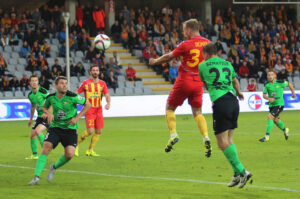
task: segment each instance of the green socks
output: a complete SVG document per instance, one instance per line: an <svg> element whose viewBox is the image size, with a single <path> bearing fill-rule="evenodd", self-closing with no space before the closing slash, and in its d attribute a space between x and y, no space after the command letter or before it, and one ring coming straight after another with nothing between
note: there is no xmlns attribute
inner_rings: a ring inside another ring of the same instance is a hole
<svg viewBox="0 0 300 199"><path fill-rule="evenodd" d="M231 165L235 174L235 175L239 175L244 173L245 171L245 169L240 161L238 157L237 150L234 144L230 144L224 151L224 154Z"/></svg>
<svg viewBox="0 0 300 199"><path fill-rule="evenodd" d="M280 119L277 124L276 122L277 127L283 131L285 131L285 127L282 121Z"/></svg>
<svg viewBox="0 0 300 199"><path fill-rule="evenodd" d="M38 176L39 177L42 171L45 166L47 160L47 156L43 154L40 154L40 155L37 162L35 170L35 176Z"/></svg>
<svg viewBox="0 0 300 199"><path fill-rule="evenodd" d="M60 156L60 157L56 163L55 161L54 168L57 169L67 163L69 160L66 160L65 155L64 155Z"/></svg>
<svg viewBox="0 0 300 199"><path fill-rule="evenodd" d="M34 156L37 156L37 150L38 144L37 143L37 139L31 139L30 141L32 153Z"/></svg>
<svg viewBox="0 0 300 199"><path fill-rule="evenodd" d="M273 127L273 120L268 120L267 125L267 129L266 134L269 135Z"/></svg>
<svg viewBox="0 0 300 199"><path fill-rule="evenodd" d="M38 137L41 147L43 147L44 139L45 137L43 133L41 133Z"/></svg>

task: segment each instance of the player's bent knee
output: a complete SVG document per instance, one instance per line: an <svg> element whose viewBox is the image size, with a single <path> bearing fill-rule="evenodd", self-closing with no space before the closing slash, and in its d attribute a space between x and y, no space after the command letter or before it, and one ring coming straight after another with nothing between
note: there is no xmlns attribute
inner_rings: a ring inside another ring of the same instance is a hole
<svg viewBox="0 0 300 199"><path fill-rule="evenodd" d="M97 129L95 130L95 134L101 135L100 134L102 133L102 129Z"/></svg>
<svg viewBox="0 0 300 199"><path fill-rule="evenodd" d="M65 156L66 160L71 160L73 158L74 154L75 153L65 153Z"/></svg>
<svg viewBox="0 0 300 199"><path fill-rule="evenodd" d="M268 120L274 120L275 119L273 115L269 114L268 116Z"/></svg>

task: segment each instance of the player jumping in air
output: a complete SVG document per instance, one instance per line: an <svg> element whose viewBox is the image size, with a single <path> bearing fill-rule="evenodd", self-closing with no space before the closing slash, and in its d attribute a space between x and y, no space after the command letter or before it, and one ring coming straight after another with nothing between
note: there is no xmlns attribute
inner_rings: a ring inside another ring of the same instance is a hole
<svg viewBox="0 0 300 199"><path fill-rule="evenodd" d="M236 97L236 94L241 101L244 97L240 90L238 81L235 76L235 72L232 66L229 62L217 57L217 47L212 43L206 45L203 50L203 55L206 61L199 65L199 74L202 80L205 84L208 90L211 100L213 103L213 125L219 148L223 151L225 156L233 168L234 174L232 181L228 184L228 188L238 185L239 188L243 188L252 175L250 172L246 171L239 159L236 147L233 141L233 137L234 129L237 128L237 123L239 112L239 103Z"/></svg>
<svg viewBox="0 0 300 199"><path fill-rule="evenodd" d="M269 136L273 126L273 123L275 123L277 127L283 131L285 139L288 140L288 135L289 129L285 127L283 123L280 119L279 114L283 111L284 107L284 103L283 92L285 87L289 87L292 93L292 98L296 97L294 89L292 84L286 81L281 80L277 80L276 77L277 77L275 72L276 71L270 70L267 75L268 81L264 88L263 94L263 98L267 100L269 100L269 108L270 112L268 116L266 135L260 139L259 140L259 141L264 142L269 141Z"/></svg>
<svg viewBox="0 0 300 199"><path fill-rule="evenodd" d="M28 98L31 104L30 115L30 119L27 126L31 126L35 110L37 110L38 116L32 129L30 137L30 141L32 153L32 155L25 159L38 159L37 150L38 146L37 139L37 137L42 148L43 146L44 139L44 135L42 132L49 127L47 120L47 116L42 110L44 102L46 98L49 93L45 88L39 87L39 81L38 76L34 75L32 75L29 79L32 91L29 93Z"/></svg>
<svg viewBox="0 0 300 199"><path fill-rule="evenodd" d="M103 123L102 102L102 98L104 94L107 103L104 108L109 111L111 99L105 82L99 79L99 69L97 65L93 65L90 69L91 78L83 82L79 89L78 88L77 93L81 93L84 92L86 100L87 100L91 103L92 107L85 115L86 125L87 131L81 134L79 138L75 153L75 156L79 156L78 152L80 143L85 140L88 136L94 133L91 139L91 142L89 148L86 152L86 156L100 156L93 150L95 146L97 141L98 141L103 128Z"/></svg>
<svg viewBox="0 0 300 199"><path fill-rule="evenodd" d="M194 118L203 136L206 149L206 157L210 157L211 153L211 147L210 140L208 136L208 132L207 125L206 121L204 117L201 113L203 89L203 83L200 78L198 72L198 65L203 61L202 50L205 45L211 42L205 38L201 37L199 33L199 22L195 19L191 19L184 22L183 25L183 31L185 36L189 39L181 43L175 50L156 59L150 59L149 62L150 65L158 65L162 63L168 62L177 57L183 56L182 62L178 70L180 76L177 78L173 88L169 95L166 108L166 119L170 134L171 137L165 149L166 152L170 152L175 144L179 141L179 139L176 128L176 124L175 111L177 107L183 104L184 100L188 98L188 103L191 105Z"/></svg>
<svg viewBox="0 0 300 199"><path fill-rule="evenodd" d="M60 157L56 163L51 164L47 180L50 181L53 179L56 170L65 164L70 161L74 154L77 143L77 136L78 120L88 111L91 106L90 103L80 96L75 93L68 91L68 82L66 78L67 77L59 76L55 81L57 92L49 95L47 97L43 107L43 111L47 114L48 123L51 125L45 137L42 153L39 157L36 166L33 180L28 185L34 185L38 184L40 175L47 161L47 157L53 149L57 146L60 141L63 146L66 153ZM77 113L77 104L85 105L78 115ZM51 105L53 108L53 114L48 110Z"/></svg>

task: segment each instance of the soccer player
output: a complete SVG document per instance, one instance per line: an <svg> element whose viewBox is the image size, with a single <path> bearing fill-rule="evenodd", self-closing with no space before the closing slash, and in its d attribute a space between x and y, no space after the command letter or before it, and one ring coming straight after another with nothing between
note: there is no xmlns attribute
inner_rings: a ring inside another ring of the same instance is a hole
<svg viewBox="0 0 300 199"><path fill-rule="evenodd" d="M90 72L91 78L83 82L81 86L78 88L77 93L81 93L84 92L86 100L87 100L91 103L92 107L85 115L86 125L87 130L79 137L75 153L75 156L79 156L78 152L80 143L86 139L90 134L94 133L91 139L90 145L86 153L87 156L100 156L94 150L97 141L98 141L103 128L103 123L102 102L102 98L104 94L107 104L105 106L105 110L109 110L111 101L111 99L105 82L99 79L99 67L96 65L91 65Z"/></svg>
<svg viewBox="0 0 300 199"><path fill-rule="evenodd" d="M28 94L28 98L31 104L30 115L30 119L27 126L31 126L35 110L37 110L38 116L32 129L30 137L30 142L32 153L32 155L25 159L38 159L37 150L38 146L37 139L37 137L42 148L43 146L44 139L44 135L42 132L49 127L47 120L47 115L43 112L42 108L45 100L47 96L50 93L46 89L39 86L39 80L37 75L32 75L29 79L30 84L32 91Z"/></svg>
<svg viewBox="0 0 300 199"><path fill-rule="evenodd" d="M232 180L227 186L232 187L238 185L239 188L244 187L252 175L250 172L246 171L239 159L236 147L233 141L233 137L234 129L237 128L237 123L239 112L239 103L236 97L236 94L241 101L244 97L240 90L238 81L233 68L229 62L217 57L217 47L212 43L206 45L203 50L203 55L206 61L199 65L199 74L202 80L205 84L208 90L211 100L213 103L213 125L219 148L223 151L225 156L233 168L234 174Z"/></svg>
<svg viewBox="0 0 300 199"><path fill-rule="evenodd" d="M277 127L283 131L285 139L288 140L288 135L289 129L285 127L283 123L280 119L279 114L283 111L284 107L284 103L283 92L285 87L289 87L292 93L292 98L296 97L294 89L292 84L286 81L282 80L277 80L276 77L277 77L275 71L271 70L270 70L267 75L268 83L265 85L263 93L263 98L269 101L269 110L270 112L268 116L266 135L260 139L259 140L259 141L264 142L269 141L269 136L273 126L273 123L275 123Z"/></svg>
<svg viewBox="0 0 300 199"><path fill-rule="evenodd" d="M169 140L165 149L166 152L170 152L175 144L179 141L179 139L176 128L176 124L175 111L177 107L182 105L185 99L189 98L188 99L189 104L191 105L194 118L202 134L206 149L205 153L206 157L210 157L211 153L211 149L210 140L208 134L207 124L205 118L201 113L203 89L203 83L199 76L197 66L203 61L202 50L205 45L210 42L210 41L200 36L199 31L199 22L195 19L191 19L184 22L183 25L183 30L184 34L188 39L180 44L175 50L156 59L150 59L149 62L150 65L159 65L163 63L171 61L174 58L181 56L183 56L181 64L178 70L179 74L178 78L177 78L172 90L169 95L167 102L166 111L166 120L169 130L171 138Z"/></svg>
<svg viewBox="0 0 300 199"><path fill-rule="evenodd" d="M33 180L28 185L34 185L38 184L40 175L46 163L47 157L50 153L58 144L60 141L64 148L65 154L60 157L56 163L51 164L47 180L50 181L53 179L56 170L65 164L70 161L74 154L77 143L77 136L78 120L88 111L91 106L90 103L80 96L75 93L68 91L68 82L66 77L60 76L55 79L55 85L58 92L48 95L44 104L43 110L47 115L48 122L50 126L46 135L43 147L42 153L39 157L36 165L35 172ZM78 115L77 113L77 104L85 105ZM48 110L51 105L53 108L53 114Z"/></svg>

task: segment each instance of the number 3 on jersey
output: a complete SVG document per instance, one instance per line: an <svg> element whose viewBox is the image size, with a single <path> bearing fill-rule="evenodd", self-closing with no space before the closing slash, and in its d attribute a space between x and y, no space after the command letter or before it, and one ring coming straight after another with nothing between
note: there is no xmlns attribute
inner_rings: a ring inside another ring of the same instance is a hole
<svg viewBox="0 0 300 199"><path fill-rule="evenodd" d="M192 49L191 51L190 49L190 54L195 56L192 57L193 62L187 61L186 64L190 67L195 67L199 65L200 64L199 62L200 50L198 49Z"/></svg>

